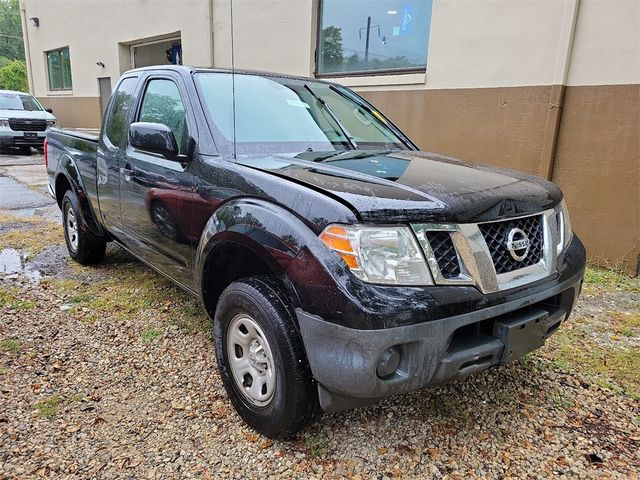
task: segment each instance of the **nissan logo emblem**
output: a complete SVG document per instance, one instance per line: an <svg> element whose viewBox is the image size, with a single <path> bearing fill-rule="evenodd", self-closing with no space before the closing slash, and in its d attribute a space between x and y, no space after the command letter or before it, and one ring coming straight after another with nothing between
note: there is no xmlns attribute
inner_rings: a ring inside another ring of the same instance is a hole
<svg viewBox="0 0 640 480"><path fill-rule="evenodd" d="M512 228L509 232L507 238L506 247L513 259L519 262L523 261L528 255L530 248L530 241L526 233L521 228Z"/></svg>

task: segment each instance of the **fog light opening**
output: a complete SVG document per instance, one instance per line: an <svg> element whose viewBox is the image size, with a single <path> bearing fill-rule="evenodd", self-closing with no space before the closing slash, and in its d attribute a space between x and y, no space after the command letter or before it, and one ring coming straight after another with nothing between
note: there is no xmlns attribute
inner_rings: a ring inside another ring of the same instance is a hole
<svg viewBox="0 0 640 480"><path fill-rule="evenodd" d="M378 362L377 369L377 375L380 379L384 379L389 377L394 374L397 370L400 364L401 356L401 352L399 347L393 346L383 352Z"/></svg>

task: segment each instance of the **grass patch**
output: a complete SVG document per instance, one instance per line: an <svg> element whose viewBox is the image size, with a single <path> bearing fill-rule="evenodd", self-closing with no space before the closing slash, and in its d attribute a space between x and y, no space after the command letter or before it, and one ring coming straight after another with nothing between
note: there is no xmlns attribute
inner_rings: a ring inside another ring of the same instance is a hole
<svg viewBox="0 0 640 480"><path fill-rule="evenodd" d="M612 330L616 334L632 338L640 336L640 312L625 312L614 311L606 313Z"/></svg>
<svg viewBox="0 0 640 480"><path fill-rule="evenodd" d="M25 228L13 228L7 232L0 233L0 250L7 248L13 248L19 250L26 251L29 255L34 256L38 254L47 247L52 245L61 244L64 240L62 226L58 223L43 218L33 217L26 218L0 213L0 224L19 224Z"/></svg>
<svg viewBox="0 0 640 480"><path fill-rule="evenodd" d="M565 395L559 392L552 392L547 395L547 398L554 407L563 409L575 407L575 403L569 398Z"/></svg>
<svg viewBox="0 0 640 480"><path fill-rule="evenodd" d="M192 333L205 331L209 331L212 327L210 320L197 300L184 292L179 291L177 314L173 319L173 323L182 329Z"/></svg>
<svg viewBox="0 0 640 480"><path fill-rule="evenodd" d="M136 268L122 268L126 274L121 276L117 271L111 279L90 284L86 284L71 280L63 280L51 279L46 282L47 286L62 294L66 301L72 304L76 312L82 312L84 320L93 321L102 318L109 318L124 319L134 316L143 310L151 308L157 302L158 292L167 288L167 281L150 271L135 265Z"/></svg>
<svg viewBox="0 0 640 480"><path fill-rule="evenodd" d="M640 292L640 278L628 276L620 271L612 269L607 269L596 267L587 267L585 274L585 285L591 292L603 289L605 290L620 289L633 292Z"/></svg>
<svg viewBox="0 0 640 480"><path fill-rule="evenodd" d="M67 398L71 402L78 402L82 401L85 397L83 393L76 393Z"/></svg>
<svg viewBox="0 0 640 480"><path fill-rule="evenodd" d="M321 457L327 449L329 445L329 440L319 435L304 435L303 439L304 443L308 450L311 457L314 458Z"/></svg>
<svg viewBox="0 0 640 480"><path fill-rule="evenodd" d="M63 403L63 398L57 395L54 395L48 399L48 400L36 403L35 407L37 410L40 417L49 419L55 417Z"/></svg>
<svg viewBox="0 0 640 480"><path fill-rule="evenodd" d="M33 191L41 193L46 193L46 184L30 184L26 187Z"/></svg>
<svg viewBox="0 0 640 480"><path fill-rule="evenodd" d="M4 308L20 310L30 310L36 307L36 302L29 300L23 300L18 297L13 291L8 290L0 289L0 308Z"/></svg>
<svg viewBox="0 0 640 480"><path fill-rule="evenodd" d="M89 284L71 280L48 279L42 282L49 288L56 291L63 296L64 301L72 305L72 311L86 321L93 321L103 318L114 318L120 320L133 317L143 312L153 310L154 323L161 321L178 327L189 332L198 332L210 329L210 321L196 299L181 290L166 279L138 263L110 267L110 279Z"/></svg>
<svg viewBox="0 0 640 480"><path fill-rule="evenodd" d="M7 338L0 340L0 352L12 354L16 354L20 352L21 348L21 342L16 339Z"/></svg>
<svg viewBox="0 0 640 480"><path fill-rule="evenodd" d="M566 372L576 371L593 378L595 382L602 386L618 392L624 392L635 399L640 399L640 350L632 346L624 347L603 342L599 343L581 328L580 319L573 319L574 324L560 329L557 334L550 338L547 343L549 348L544 354L552 356L552 362Z"/></svg>
<svg viewBox="0 0 640 480"><path fill-rule="evenodd" d="M9 374L9 370L4 368L0 367L0 376L3 375L7 375Z"/></svg>
<svg viewBox="0 0 640 480"><path fill-rule="evenodd" d="M161 336L161 332L153 328L146 328L142 333L141 338L144 343L150 343L152 342Z"/></svg>

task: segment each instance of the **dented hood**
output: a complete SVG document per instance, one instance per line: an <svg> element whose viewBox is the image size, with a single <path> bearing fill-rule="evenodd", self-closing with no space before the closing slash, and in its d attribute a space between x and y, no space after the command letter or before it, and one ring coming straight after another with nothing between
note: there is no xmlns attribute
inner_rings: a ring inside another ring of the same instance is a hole
<svg viewBox="0 0 640 480"><path fill-rule="evenodd" d="M554 184L538 177L510 170L461 161L427 152L403 151L384 152L359 150L343 152L307 152L291 155L254 155L238 158L239 163L283 177L331 195L352 209L365 222L449 222L464 223L485 221L540 212L553 207L561 201L562 193Z"/></svg>

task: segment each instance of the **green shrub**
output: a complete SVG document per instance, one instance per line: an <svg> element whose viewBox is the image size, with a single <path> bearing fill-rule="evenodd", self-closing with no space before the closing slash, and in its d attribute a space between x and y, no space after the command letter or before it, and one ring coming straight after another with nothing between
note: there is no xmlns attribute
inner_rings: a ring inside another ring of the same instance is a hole
<svg viewBox="0 0 640 480"><path fill-rule="evenodd" d="M26 65L24 61L14 60L0 68L0 89L14 90L17 91L28 92L29 90Z"/></svg>

